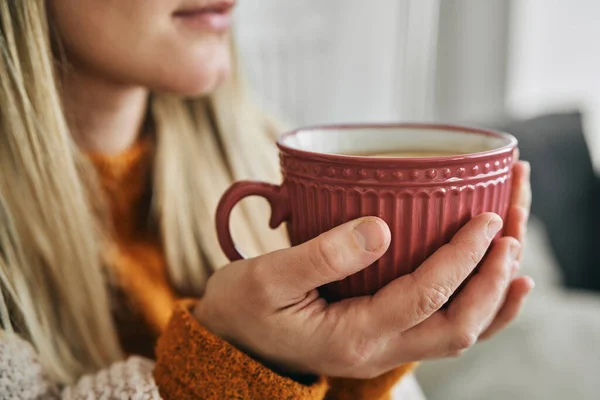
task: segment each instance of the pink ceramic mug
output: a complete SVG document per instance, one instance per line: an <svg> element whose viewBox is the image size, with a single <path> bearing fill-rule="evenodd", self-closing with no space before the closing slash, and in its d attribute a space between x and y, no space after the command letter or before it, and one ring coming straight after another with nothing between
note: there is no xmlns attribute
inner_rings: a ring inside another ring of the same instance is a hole
<svg viewBox="0 0 600 400"><path fill-rule="evenodd" d="M399 124L395 125L353 125L304 128L282 135L278 141L283 181L279 186L261 182L245 181L235 183L223 196L217 210L217 234L224 253L233 261L242 258L233 241L229 227L230 214L236 203L247 196L261 196L267 199L272 209L271 229L286 221L291 245L300 244L338 225L362 216L379 216L389 225L393 237L388 251L375 263L358 273L320 288L321 295L330 301L361 295L372 294L397 277L411 272L438 248L445 243L472 217L483 212L494 212L505 218L510 198L512 169L517 140L509 134L460 126L425 124Z"/></svg>

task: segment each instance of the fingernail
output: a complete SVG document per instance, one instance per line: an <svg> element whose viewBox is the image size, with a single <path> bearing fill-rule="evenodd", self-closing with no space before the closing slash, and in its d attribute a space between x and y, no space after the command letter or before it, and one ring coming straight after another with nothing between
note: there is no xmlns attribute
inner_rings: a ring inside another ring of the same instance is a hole
<svg viewBox="0 0 600 400"><path fill-rule="evenodd" d="M354 230L354 235L358 244L365 250L371 252L379 249L385 245L387 240L386 233L380 223L373 219L369 219L360 223Z"/></svg>
<svg viewBox="0 0 600 400"><path fill-rule="evenodd" d="M497 217L494 217L489 220L488 225L488 230L487 235L490 240L493 240L502 227L502 220Z"/></svg>
<svg viewBox="0 0 600 400"><path fill-rule="evenodd" d="M510 248L509 250L511 259L514 261L518 260L520 253L521 248L520 244L516 241L514 241L510 244Z"/></svg>

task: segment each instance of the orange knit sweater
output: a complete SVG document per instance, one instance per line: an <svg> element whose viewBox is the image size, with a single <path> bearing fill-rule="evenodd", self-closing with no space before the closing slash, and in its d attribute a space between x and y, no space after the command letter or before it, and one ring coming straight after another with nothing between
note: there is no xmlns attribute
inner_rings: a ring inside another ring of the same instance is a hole
<svg viewBox="0 0 600 400"><path fill-rule="evenodd" d="M392 386L405 374L413 369L411 364L371 380L335 379L319 378L315 383L307 385L279 375L208 331L194 319L189 310L194 301L180 299L169 281L160 241L146 223L148 206L145 202L149 188L152 146L150 141L141 141L121 154L114 156L90 154L89 158L96 167L112 213L118 250L111 265L117 281L114 315L122 345L127 353L151 357L156 344L156 363L154 376L164 399L302 399L306 400L329 399L386 399Z"/></svg>

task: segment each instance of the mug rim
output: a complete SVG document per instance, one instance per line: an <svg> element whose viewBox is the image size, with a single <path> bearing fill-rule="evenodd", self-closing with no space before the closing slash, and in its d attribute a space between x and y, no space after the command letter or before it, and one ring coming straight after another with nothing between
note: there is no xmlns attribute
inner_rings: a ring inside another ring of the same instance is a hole
<svg viewBox="0 0 600 400"><path fill-rule="evenodd" d="M506 132L492 129L458 124L436 123L409 122L405 123L358 123L313 125L301 127L284 133L279 136L276 143L279 150L294 156L323 159L329 161L346 162L350 161L363 162L367 161L376 164L386 164L409 161L416 164L445 161L450 162L485 158L495 156L514 151L518 144L517 138ZM302 132L318 130L326 132L337 130L351 130L354 129L409 129L438 130L490 136L503 139L508 142L504 145L494 149L471 153L443 156L397 158L399 157L375 157L329 153L324 153L292 147L284 143L286 139Z"/></svg>

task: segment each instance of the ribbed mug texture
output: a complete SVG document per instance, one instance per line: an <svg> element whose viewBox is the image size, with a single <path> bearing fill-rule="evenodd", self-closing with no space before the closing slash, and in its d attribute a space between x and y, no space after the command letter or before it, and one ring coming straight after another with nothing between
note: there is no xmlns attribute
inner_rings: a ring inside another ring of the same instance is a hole
<svg viewBox="0 0 600 400"><path fill-rule="evenodd" d="M292 245L301 244L341 224L363 216L378 216L387 223L391 231L392 239L388 250L379 260L363 270L343 280L320 287L320 294L330 301L356 296L372 294L396 278L413 271L437 249L447 242L472 217L483 212L494 212L505 218L510 199L512 171L517 143L515 138L507 134L465 127L434 124L406 124L402 125L324 127L303 129L283 135L278 142L283 183L276 185L253 181L236 182L222 197L217 210L217 232L222 249L231 261L243 258L233 240L229 227L231 211L237 202L248 196L263 196L272 208L270 225L273 229L285 221ZM464 155L418 158L385 158L346 156L302 149L302 146L288 144L305 140L294 135L310 132L312 141L328 143L326 135L339 134L332 140L345 141L347 136L338 135L356 129L365 134L365 144L369 145L379 130L390 129L411 131L413 142L426 141L431 148L432 140L442 140L445 133L459 135L470 143L497 143L498 148Z"/></svg>
<svg viewBox="0 0 600 400"><path fill-rule="evenodd" d="M362 216L378 216L386 222L391 230L392 240L388 250L378 261L365 269L343 280L329 284L321 288L321 294L330 301L354 296L372 294L395 278L411 272L437 249L444 244L472 217L483 212L494 212L505 218L510 195L512 152L457 162L446 162L432 161L430 165L420 164L420 168L411 168L410 160L399 160L392 165L384 166L358 165L354 162L331 164L327 162L299 158L282 151L280 159L284 179L282 190L289 197L290 209L287 226L291 243L295 245L305 242L334 227Z"/></svg>

